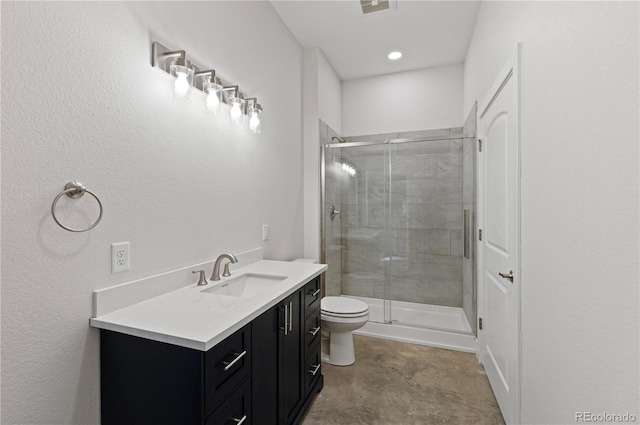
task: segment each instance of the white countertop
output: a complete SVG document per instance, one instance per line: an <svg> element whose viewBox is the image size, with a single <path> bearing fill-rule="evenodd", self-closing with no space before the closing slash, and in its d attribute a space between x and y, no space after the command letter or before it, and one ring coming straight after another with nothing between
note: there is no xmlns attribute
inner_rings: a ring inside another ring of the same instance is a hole
<svg viewBox="0 0 640 425"><path fill-rule="evenodd" d="M245 325L287 296L326 270L327 265L293 262L262 260L234 270L230 279L248 273L269 275L286 276L284 280L274 283L269 289L250 299L244 299L210 294L201 292L224 283L226 279L203 286L192 284L142 301L90 319L91 326L204 351L208 350Z"/></svg>

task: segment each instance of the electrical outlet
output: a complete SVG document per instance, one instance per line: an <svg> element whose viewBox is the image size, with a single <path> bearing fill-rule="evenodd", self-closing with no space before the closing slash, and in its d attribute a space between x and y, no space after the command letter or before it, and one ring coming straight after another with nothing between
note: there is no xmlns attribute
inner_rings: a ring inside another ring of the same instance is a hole
<svg viewBox="0 0 640 425"><path fill-rule="evenodd" d="M111 269L112 273L116 273L126 271L130 269L130 249L129 242L123 242L119 243L115 243L111 244Z"/></svg>
<svg viewBox="0 0 640 425"><path fill-rule="evenodd" d="M268 224L264 224L262 228L262 232L263 236L262 235L262 240L265 241L269 239L269 226Z"/></svg>

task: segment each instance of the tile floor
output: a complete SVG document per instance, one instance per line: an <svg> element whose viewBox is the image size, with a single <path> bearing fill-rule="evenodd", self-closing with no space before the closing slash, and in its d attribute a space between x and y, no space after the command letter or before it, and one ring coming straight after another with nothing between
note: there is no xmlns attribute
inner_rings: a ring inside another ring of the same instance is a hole
<svg viewBox="0 0 640 425"><path fill-rule="evenodd" d="M350 367L339 367L323 364L322 368L325 381L324 388L313 403L302 425L371 425L484 424L505 424L482 367L473 354L355 335L354 339L357 362Z"/></svg>

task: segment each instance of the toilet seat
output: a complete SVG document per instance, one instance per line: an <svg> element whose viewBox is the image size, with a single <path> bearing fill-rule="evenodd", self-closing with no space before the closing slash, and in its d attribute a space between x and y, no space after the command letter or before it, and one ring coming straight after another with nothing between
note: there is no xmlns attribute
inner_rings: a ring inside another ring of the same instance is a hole
<svg viewBox="0 0 640 425"><path fill-rule="evenodd" d="M352 298L344 297L327 296L321 299L321 313L326 316L340 318L340 317L349 318L354 318L366 316L369 312L369 308L367 304L361 301Z"/></svg>
<svg viewBox="0 0 640 425"><path fill-rule="evenodd" d="M328 313L324 311L320 311L323 318L327 318L346 319L355 318L355 319L368 316L368 312L352 314L340 314Z"/></svg>

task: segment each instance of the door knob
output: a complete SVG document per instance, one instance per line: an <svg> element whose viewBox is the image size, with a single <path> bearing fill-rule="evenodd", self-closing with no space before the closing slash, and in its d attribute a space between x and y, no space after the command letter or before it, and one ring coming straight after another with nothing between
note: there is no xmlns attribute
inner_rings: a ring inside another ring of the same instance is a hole
<svg viewBox="0 0 640 425"><path fill-rule="evenodd" d="M509 273L503 273L499 272L498 274L503 278L507 279L511 282L513 282L514 277L512 269L511 271L510 269Z"/></svg>

